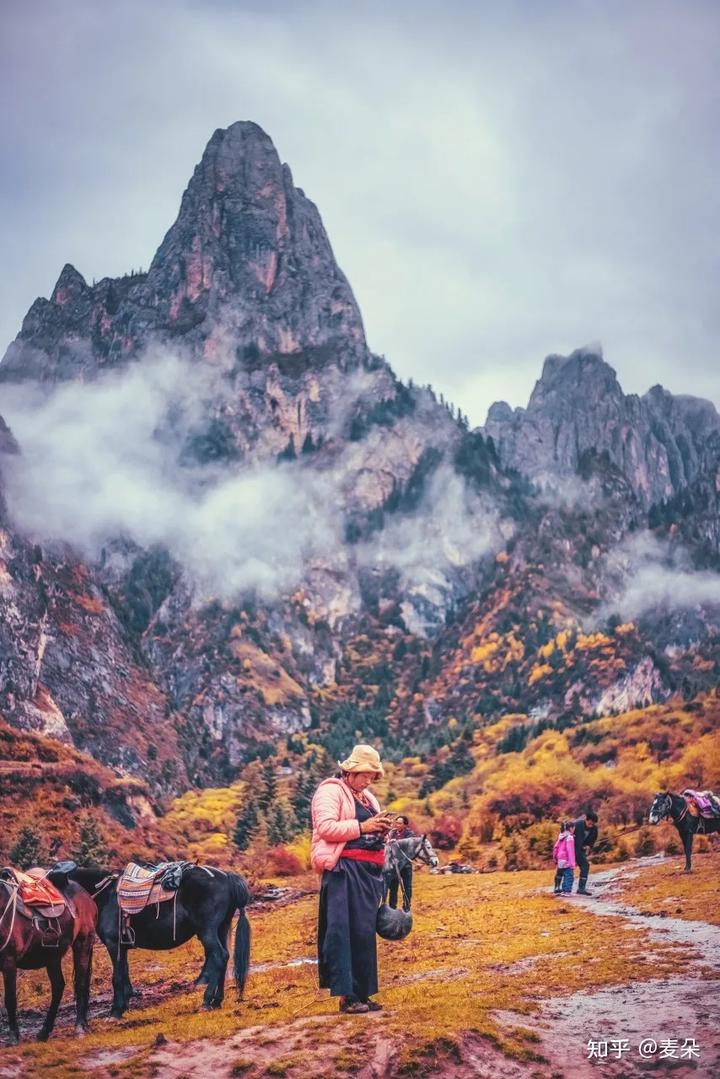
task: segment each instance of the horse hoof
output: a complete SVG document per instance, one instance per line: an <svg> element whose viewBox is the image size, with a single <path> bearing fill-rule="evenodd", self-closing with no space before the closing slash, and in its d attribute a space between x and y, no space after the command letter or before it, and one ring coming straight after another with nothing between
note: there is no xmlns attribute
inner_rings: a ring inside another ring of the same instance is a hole
<svg viewBox="0 0 720 1079"><path fill-rule="evenodd" d="M37 1041L42 1042L47 1042L51 1032L46 1030L42 1029L37 1033Z"/></svg>
<svg viewBox="0 0 720 1079"><path fill-rule="evenodd" d="M20 1036L19 1033L10 1033L8 1039L8 1045L13 1046L18 1044L20 1040Z"/></svg>
<svg viewBox="0 0 720 1079"><path fill-rule="evenodd" d="M83 1037L88 1034L89 1030L88 1024L78 1024L75 1028L75 1032L78 1037Z"/></svg>
<svg viewBox="0 0 720 1079"><path fill-rule="evenodd" d="M123 1011L116 1008L112 1008L109 1014L110 1018L117 1019L121 1019L123 1016Z"/></svg>

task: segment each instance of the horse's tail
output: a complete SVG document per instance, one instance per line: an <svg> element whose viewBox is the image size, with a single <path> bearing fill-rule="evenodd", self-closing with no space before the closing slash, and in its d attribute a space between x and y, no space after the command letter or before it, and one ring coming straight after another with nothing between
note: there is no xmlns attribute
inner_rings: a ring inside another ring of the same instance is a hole
<svg viewBox="0 0 720 1079"><path fill-rule="evenodd" d="M233 961L236 986L239 998L242 998L249 967L251 934L249 921L246 914L245 909L250 897L248 888L244 878L237 874L228 873L232 899L239 915L235 936Z"/></svg>

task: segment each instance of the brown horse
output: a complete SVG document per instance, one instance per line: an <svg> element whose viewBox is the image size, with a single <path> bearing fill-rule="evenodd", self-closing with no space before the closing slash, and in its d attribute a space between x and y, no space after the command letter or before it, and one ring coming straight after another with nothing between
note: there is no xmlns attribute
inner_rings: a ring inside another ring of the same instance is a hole
<svg viewBox="0 0 720 1079"><path fill-rule="evenodd" d="M37 1038L45 1042L53 1029L65 986L62 970L62 958L72 947L76 1006L76 1031L86 1032L93 948L98 907L83 888L63 875L51 878L68 902L57 918L43 919L31 908L27 908L18 897L18 887L11 870L1 870L0 875L0 971L2 971L11 1044L16 1044L20 1037L17 1019L17 997L16 990L17 970L34 970L46 967L51 987L51 1004Z"/></svg>

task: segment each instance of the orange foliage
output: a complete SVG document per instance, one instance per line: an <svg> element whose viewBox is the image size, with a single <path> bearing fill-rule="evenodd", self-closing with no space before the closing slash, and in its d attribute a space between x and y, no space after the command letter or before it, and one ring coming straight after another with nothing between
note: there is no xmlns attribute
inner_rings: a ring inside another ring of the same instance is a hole
<svg viewBox="0 0 720 1079"><path fill-rule="evenodd" d="M541 679L553 673L553 668L547 664L540 664L534 666L528 677L528 685L532 685Z"/></svg>
<svg viewBox="0 0 720 1079"><path fill-rule="evenodd" d="M98 615L104 612L104 605L99 598L94 597L83 594L74 594L69 597L73 602L89 613Z"/></svg>
<svg viewBox="0 0 720 1079"><path fill-rule="evenodd" d="M271 847L267 852L268 871L271 875L288 877L300 875L305 869L299 857L292 851L280 844L279 846Z"/></svg>
<svg viewBox="0 0 720 1079"><path fill-rule="evenodd" d="M612 639L605 634L599 632L591 634L579 634L576 643L576 649L579 651L591 650L606 647L612 645Z"/></svg>

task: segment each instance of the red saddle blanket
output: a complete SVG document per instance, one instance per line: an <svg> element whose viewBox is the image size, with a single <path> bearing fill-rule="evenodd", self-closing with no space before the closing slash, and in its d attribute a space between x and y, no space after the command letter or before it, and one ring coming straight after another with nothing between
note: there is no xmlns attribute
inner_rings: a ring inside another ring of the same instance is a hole
<svg viewBox="0 0 720 1079"><path fill-rule="evenodd" d="M118 900L121 910L125 913L130 915L139 913L148 906L176 898L177 890L168 890L163 887L160 881L166 870L166 866L147 868L130 862L123 872L118 882L117 891Z"/></svg>
<svg viewBox="0 0 720 1079"><path fill-rule="evenodd" d="M39 867L35 867L25 872L14 868L13 873L18 886L18 897L27 907L66 907L65 897L46 877L46 871Z"/></svg>

